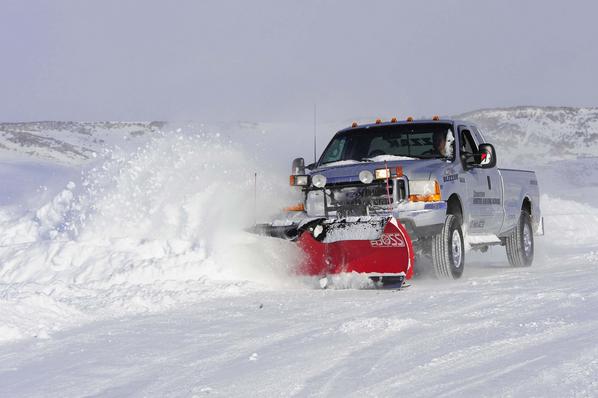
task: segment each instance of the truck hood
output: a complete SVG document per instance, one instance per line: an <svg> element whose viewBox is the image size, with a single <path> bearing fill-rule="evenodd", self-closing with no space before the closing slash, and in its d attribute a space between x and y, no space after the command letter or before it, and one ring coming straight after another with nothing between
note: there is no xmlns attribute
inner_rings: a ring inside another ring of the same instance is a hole
<svg viewBox="0 0 598 398"><path fill-rule="evenodd" d="M327 178L327 182L331 184L359 182L359 173L364 170L369 170L373 175L376 169L385 168L385 162L360 162L358 163L345 164L337 165L333 164L329 166L324 165L311 171L310 175L321 174ZM432 173L447 162L440 159L415 159L409 160L388 161L386 165L391 169L401 166L404 174L410 179L420 179L427 180L431 178Z"/></svg>

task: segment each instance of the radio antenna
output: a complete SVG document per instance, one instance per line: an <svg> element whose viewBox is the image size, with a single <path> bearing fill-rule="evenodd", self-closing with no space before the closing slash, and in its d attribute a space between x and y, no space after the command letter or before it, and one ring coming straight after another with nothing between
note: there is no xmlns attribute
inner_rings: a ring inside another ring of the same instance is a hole
<svg viewBox="0 0 598 398"><path fill-rule="evenodd" d="M317 110L316 105L314 102L313 116L314 120L313 131L314 136L313 137L313 143L314 159L314 163L318 162L317 161Z"/></svg>
<svg viewBox="0 0 598 398"><path fill-rule="evenodd" d="M254 172L254 226L257 226L257 172Z"/></svg>

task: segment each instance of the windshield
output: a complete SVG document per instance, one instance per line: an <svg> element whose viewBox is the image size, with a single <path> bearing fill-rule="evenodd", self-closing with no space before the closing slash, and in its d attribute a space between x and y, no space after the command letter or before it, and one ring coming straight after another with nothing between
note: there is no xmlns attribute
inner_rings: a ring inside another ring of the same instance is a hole
<svg viewBox="0 0 598 398"><path fill-rule="evenodd" d="M454 137L451 124L437 123L415 123L409 124L374 126L368 128L352 129L335 136L325 150L319 161L319 165L342 161L363 161L398 160L409 158L452 158Z"/></svg>

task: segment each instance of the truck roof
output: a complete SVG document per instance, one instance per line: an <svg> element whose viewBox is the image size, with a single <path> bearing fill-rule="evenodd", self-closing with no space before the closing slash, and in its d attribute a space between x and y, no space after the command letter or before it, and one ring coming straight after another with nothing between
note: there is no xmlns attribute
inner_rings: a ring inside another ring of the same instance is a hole
<svg viewBox="0 0 598 398"><path fill-rule="evenodd" d="M337 134L347 132L356 129L375 127L383 126L396 125L419 124L424 124L449 123L455 125L470 125L468 126L474 125L469 122L461 120L444 118L437 118L435 117L430 119L418 119L398 120L394 119L389 121L381 121L379 118L375 123L358 124L354 122L353 125L338 131Z"/></svg>

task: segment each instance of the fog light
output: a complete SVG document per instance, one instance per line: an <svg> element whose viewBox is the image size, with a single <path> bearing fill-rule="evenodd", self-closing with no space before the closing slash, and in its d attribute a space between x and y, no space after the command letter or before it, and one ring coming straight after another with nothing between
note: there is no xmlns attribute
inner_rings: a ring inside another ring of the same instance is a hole
<svg viewBox="0 0 598 398"><path fill-rule="evenodd" d="M378 179L386 179L390 178L390 169L386 168L384 169L379 169L375 170L375 178Z"/></svg>
<svg viewBox="0 0 598 398"><path fill-rule="evenodd" d="M290 178L290 185L293 186L307 186L309 181L308 180L308 176L306 175L291 175Z"/></svg>

